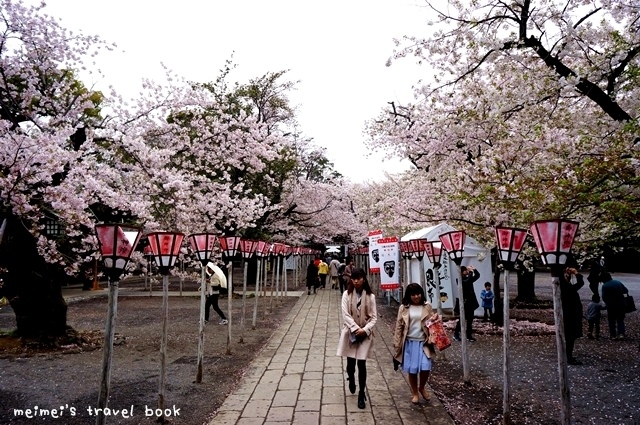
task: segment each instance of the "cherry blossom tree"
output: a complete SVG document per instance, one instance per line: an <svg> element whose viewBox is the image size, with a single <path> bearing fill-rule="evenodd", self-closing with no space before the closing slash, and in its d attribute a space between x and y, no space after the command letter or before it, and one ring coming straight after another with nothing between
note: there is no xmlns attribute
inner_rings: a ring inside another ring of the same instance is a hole
<svg viewBox="0 0 640 425"><path fill-rule="evenodd" d="M399 42L393 60L413 56L433 70L433 80L416 88L416 101L411 104L391 104L380 116L367 124L373 147L379 146L412 161L416 169L396 180L398 189L388 202L396 206L392 213L411 221L434 222L448 220L467 230L475 237L493 245L492 226L499 224L526 226L535 219L557 216L574 218L581 222L580 248L592 248L607 243L624 245L627 235L638 234L638 132L636 122L638 107L637 67L640 50L637 27L639 8L631 2L591 1L587 2L523 1L507 3L489 0L478 2L426 2L433 12L432 33L426 38L406 37Z"/></svg>

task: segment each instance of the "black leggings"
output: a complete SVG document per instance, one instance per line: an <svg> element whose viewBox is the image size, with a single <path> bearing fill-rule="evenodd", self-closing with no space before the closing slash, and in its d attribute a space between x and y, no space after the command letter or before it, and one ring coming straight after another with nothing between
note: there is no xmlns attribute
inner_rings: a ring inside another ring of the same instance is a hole
<svg viewBox="0 0 640 425"><path fill-rule="evenodd" d="M221 319L226 320L226 318L224 314L220 308L219 307L218 302L219 294L212 294L206 298L205 309L205 320L208 321L209 319L209 315L210 307L212 306L214 310L219 315Z"/></svg>
<svg viewBox="0 0 640 425"><path fill-rule="evenodd" d="M358 372L358 378L359 388L361 392L364 392L366 385L367 372L366 367L366 360L357 360ZM355 375L356 362L356 358L347 357L347 365L346 370L349 377L351 377Z"/></svg>

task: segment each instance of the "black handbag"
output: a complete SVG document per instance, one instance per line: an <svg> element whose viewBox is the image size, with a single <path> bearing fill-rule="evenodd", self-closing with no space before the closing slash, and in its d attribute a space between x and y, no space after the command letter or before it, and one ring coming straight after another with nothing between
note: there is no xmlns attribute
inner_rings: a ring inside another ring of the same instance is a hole
<svg viewBox="0 0 640 425"><path fill-rule="evenodd" d="M629 295L628 295L624 297L625 301L625 313L630 313L636 311L636 308L633 297Z"/></svg>

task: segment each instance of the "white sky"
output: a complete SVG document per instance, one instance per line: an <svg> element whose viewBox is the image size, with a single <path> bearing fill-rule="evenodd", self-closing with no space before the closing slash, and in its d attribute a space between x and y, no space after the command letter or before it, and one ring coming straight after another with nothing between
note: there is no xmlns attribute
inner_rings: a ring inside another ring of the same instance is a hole
<svg viewBox="0 0 640 425"><path fill-rule="evenodd" d="M382 171L396 172L406 168L406 162L384 159L382 154L371 155L364 145L365 136L363 132L365 120L376 117L388 101L412 101L411 86L428 73L409 57L386 68L385 63L393 51L393 39L406 35L426 35L427 10L422 0L325 0L321 2L300 0L190 0L172 1L132 0L46 0L45 13L60 19L63 27L101 36L105 41L117 43L118 51L99 55L96 66L104 75L104 81L84 81L100 90L112 84L124 97L134 97L139 92L143 76L159 81L165 79L161 63L189 81L207 82L215 79L231 54L237 67L230 77L240 82L247 82L266 73L289 69L288 80L301 80L290 97L293 105L297 107L301 132L323 148L337 170L354 182L383 179ZM26 0L33 5L39 0Z"/></svg>

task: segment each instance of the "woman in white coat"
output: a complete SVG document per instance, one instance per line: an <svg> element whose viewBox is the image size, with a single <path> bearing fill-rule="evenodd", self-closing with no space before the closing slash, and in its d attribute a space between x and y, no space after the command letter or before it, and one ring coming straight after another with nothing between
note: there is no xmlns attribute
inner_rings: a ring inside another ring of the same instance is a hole
<svg viewBox="0 0 640 425"><path fill-rule="evenodd" d="M355 378L356 362L358 367L358 382L359 386L358 401L358 407L364 410L366 398L365 392L367 372L366 367L366 360L372 351L373 341L373 328L377 321L377 313L375 296L372 292L365 273L363 269L357 268L352 271L350 282L342 297L342 310L344 322L337 351L338 356L347 357L347 372L350 392L354 394L356 389Z"/></svg>

